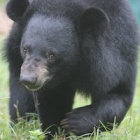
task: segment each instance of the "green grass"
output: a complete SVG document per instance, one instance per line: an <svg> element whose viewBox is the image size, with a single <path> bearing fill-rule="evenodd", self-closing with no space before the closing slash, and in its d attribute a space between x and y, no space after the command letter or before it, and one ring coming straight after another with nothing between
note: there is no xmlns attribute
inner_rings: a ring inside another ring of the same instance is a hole
<svg viewBox="0 0 140 140"><path fill-rule="evenodd" d="M40 130L39 124L38 120L32 120L28 123L23 120L22 120L17 124L12 127L10 123L9 122L8 108L9 92L9 88L8 79L9 75L7 70L8 68L6 62L2 60L2 56L0 54L0 140L43 140L44 136ZM82 140L139 140L140 138L140 89L140 64L139 62L138 69L138 74L137 81L136 92L133 104L129 110L129 111L121 124L118 128L114 127L114 130L110 132L105 132L100 134L99 136L98 132L94 137L90 137L86 138L82 137L82 138ZM81 96L77 95L75 101L74 107L82 106L86 104L88 104L91 102L88 100L84 100ZM3 45L2 41L3 39L1 36L0 39L0 47L1 49ZM64 136L62 132L58 137L57 135L53 138L57 140L60 135ZM76 140L81 138L81 137L74 137L74 136L70 138ZM140 58L139 61L140 63Z"/></svg>

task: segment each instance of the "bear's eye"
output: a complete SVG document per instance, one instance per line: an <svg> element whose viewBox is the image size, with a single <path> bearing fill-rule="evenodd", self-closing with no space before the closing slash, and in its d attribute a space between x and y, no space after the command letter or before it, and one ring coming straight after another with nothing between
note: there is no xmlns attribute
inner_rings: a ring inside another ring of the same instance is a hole
<svg viewBox="0 0 140 140"><path fill-rule="evenodd" d="M28 50L27 47L24 47L23 49L23 53L26 54Z"/></svg>
<svg viewBox="0 0 140 140"><path fill-rule="evenodd" d="M54 60L55 59L55 55L52 53L47 53L46 55L48 60Z"/></svg>
<svg viewBox="0 0 140 140"><path fill-rule="evenodd" d="M53 60L55 58L54 54L49 54L48 58L49 60Z"/></svg>

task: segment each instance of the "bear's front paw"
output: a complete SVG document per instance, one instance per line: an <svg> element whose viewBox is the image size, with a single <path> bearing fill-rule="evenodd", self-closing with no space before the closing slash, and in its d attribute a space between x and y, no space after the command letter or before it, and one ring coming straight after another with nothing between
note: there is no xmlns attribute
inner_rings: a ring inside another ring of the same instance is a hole
<svg viewBox="0 0 140 140"><path fill-rule="evenodd" d="M75 134L76 135L82 135L88 133L92 133L94 128L94 123L93 125L92 119L93 115L90 114L90 112L82 108L78 109L76 109L69 113L67 115L66 119L62 120L60 124L62 125L62 128L66 129L66 130Z"/></svg>
<svg viewBox="0 0 140 140"><path fill-rule="evenodd" d="M61 127L69 131L70 132L74 133L74 134L78 135L80 132L78 129L78 124L79 126L78 121L80 118L78 120L78 117L75 117L74 112L75 111L68 113L66 119L62 120L60 124L63 126Z"/></svg>

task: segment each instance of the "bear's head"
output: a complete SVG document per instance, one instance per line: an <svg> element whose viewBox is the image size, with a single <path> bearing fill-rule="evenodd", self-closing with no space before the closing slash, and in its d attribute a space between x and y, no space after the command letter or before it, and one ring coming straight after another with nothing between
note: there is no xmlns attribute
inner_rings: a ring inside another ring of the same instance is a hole
<svg viewBox="0 0 140 140"><path fill-rule="evenodd" d="M71 80L75 74L78 64L79 58L79 49L77 39L74 28L70 21L69 21L64 18L55 18L51 17L47 18L46 16L35 14L29 21L26 27L21 40L20 50L22 58L23 58L23 63L21 69L20 79L21 83L25 85L28 89L32 90L36 90L42 87L44 84L49 86L54 87L54 85L58 85L60 83L71 81Z"/></svg>
<svg viewBox="0 0 140 140"><path fill-rule="evenodd" d="M93 7L88 8L84 9L85 8L78 8L82 11L72 11L74 13L70 13L71 11L65 11L65 8L58 11L57 15L55 12L48 13L43 9L52 9L53 7L53 1L51 7L46 1L48 0L42 0L39 2L44 3L44 7L40 7L40 6L36 4L38 0L35 0L30 3L28 0L21 0L23 1L15 0L10 0L7 6L7 12L8 16L18 24L23 24L24 22L23 31L21 36L20 51L23 62L21 68L20 78L20 82L29 90L34 91L40 89L44 86L52 87L57 86L63 83L69 83L73 81L77 77L80 70L80 60L82 56L81 49L81 45L80 45L82 38L83 34L90 30L94 36L98 36L104 32L108 25L109 20L105 12L99 8ZM75 21L70 18L76 16L76 14L80 16ZM54 9L57 6L55 4ZM66 15L71 15L69 17ZM65 7L65 5L61 6ZM52 10L48 10L49 12Z"/></svg>

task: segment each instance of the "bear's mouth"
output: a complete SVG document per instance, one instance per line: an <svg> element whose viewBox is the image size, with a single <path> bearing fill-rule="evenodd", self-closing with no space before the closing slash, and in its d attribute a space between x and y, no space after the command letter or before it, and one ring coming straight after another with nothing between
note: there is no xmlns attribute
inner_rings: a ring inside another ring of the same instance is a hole
<svg viewBox="0 0 140 140"><path fill-rule="evenodd" d="M47 84L51 81L52 77L53 76L48 76L50 77L47 77L43 80L45 81L39 81L34 84L24 84L22 83L23 86L28 90L32 92L38 91L44 87L44 85L49 85Z"/></svg>
<svg viewBox="0 0 140 140"><path fill-rule="evenodd" d="M33 85L35 86L31 85L33 86L29 85L24 85L26 89L32 92L39 91L37 90L41 89L42 86Z"/></svg>

